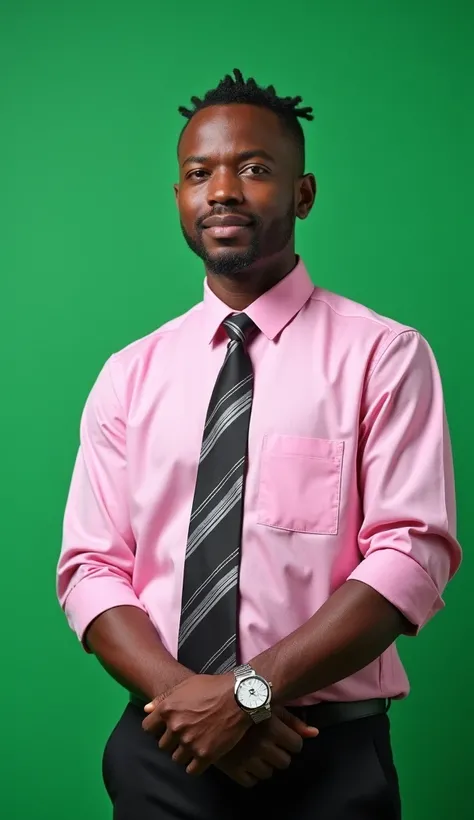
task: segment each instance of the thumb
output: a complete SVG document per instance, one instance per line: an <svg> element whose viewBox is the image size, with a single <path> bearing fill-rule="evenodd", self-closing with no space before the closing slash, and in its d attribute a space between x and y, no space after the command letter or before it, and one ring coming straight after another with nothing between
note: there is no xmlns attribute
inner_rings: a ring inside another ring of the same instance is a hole
<svg viewBox="0 0 474 820"><path fill-rule="evenodd" d="M151 702L147 703L144 707L144 711L148 713L150 713L154 710L158 703L158 699L156 699Z"/></svg>
<svg viewBox="0 0 474 820"><path fill-rule="evenodd" d="M280 717L286 724L290 728L305 739L314 738L319 735L319 731L316 727L310 726L302 720L286 709L283 709Z"/></svg>
<svg viewBox="0 0 474 820"><path fill-rule="evenodd" d="M144 707L144 711L148 713L153 712L156 708L164 699L167 695L167 691L155 697L151 702L147 703Z"/></svg>

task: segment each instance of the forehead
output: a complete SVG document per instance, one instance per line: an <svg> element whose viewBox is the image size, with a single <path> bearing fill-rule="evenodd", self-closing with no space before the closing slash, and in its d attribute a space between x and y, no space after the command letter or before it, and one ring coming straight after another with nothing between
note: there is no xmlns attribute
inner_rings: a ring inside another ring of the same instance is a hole
<svg viewBox="0 0 474 820"><path fill-rule="evenodd" d="M181 137L178 154L181 163L190 155L216 156L229 155L252 149L263 149L277 158L288 157L288 145L289 139L277 116L270 110L253 105L237 104L209 106L196 113L190 121Z"/></svg>

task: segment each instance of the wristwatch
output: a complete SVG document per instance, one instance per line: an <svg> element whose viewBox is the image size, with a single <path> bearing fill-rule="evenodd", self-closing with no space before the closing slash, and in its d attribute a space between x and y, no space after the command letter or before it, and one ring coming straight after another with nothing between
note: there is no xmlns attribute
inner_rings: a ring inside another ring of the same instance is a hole
<svg viewBox="0 0 474 820"><path fill-rule="evenodd" d="M271 717L271 690L272 684L256 673L254 669L248 664L243 664L234 669L235 684L234 685L234 693L236 701L240 708L249 715L254 722L258 723Z"/></svg>

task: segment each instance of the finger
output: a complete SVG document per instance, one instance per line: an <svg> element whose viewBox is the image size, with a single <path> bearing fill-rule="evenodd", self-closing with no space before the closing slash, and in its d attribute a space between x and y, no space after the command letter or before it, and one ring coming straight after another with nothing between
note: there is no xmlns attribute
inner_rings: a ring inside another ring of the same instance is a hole
<svg viewBox="0 0 474 820"><path fill-rule="evenodd" d="M163 732L166 726L164 721L156 710L155 710L142 721L142 728L148 733L152 734L156 736L160 736Z"/></svg>
<svg viewBox="0 0 474 820"><path fill-rule="evenodd" d="M235 782L241 786L247 789L251 788L258 783L258 778L245 771L240 771L240 770L236 773L229 773L228 776Z"/></svg>
<svg viewBox="0 0 474 820"><path fill-rule="evenodd" d="M174 733L171 729L167 728L161 737L158 743L159 748L171 754L175 752L178 747L180 743L179 736Z"/></svg>
<svg viewBox="0 0 474 820"><path fill-rule="evenodd" d="M256 757L250 759L245 766L247 772L251 775L255 777L259 780L266 780L271 778L273 774L273 769L270 765L260 758Z"/></svg>
<svg viewBox="0 0 474 820"><path fill-rule="evenodd" d="M316 737L319 733L319 730L315 727L309 725L292 713L285 709L283 709L280 714L280 718L287 726L297 732L301 737L306 738Z"/></svg>
<svg viewBox="0 0 474 820"><path fill-rule="evenodd" d="M186 770L187 774L195 776L199 776L205 772L211 764L210 760L206 758L195 758L187 765Z"/></svg>
<svg viewBox="0 0 474 820"><path fill-rule="evenodd" d="M303 740L300 734L291 729L282 722L278 728L277 726L274 735L274 743L291 754L296 754L302 751L303 745Z"/></svg>
<svg viewBox="0 0 474 820"><path fill-rule="evenodd" d="M151 702L147 703L144 707L144 711L148 713L153 712L160 703L164 700L167 695L167 691L155 697Z"/></svg>
<svg viewBox="0 0 474 820"><path fill-rule="evenodd" d="M250 788L256 784L258 780L240 767L236 767L231 764L228 764L222 760L217 763L217 768L232 780L232 781L245 788Z"/></svg>
<svg viewBox="0 0 474 820"><path fill-rule="evenodd" d="M245 788L251 788L258 783L258 779L246 772L242 773L235 781Z"/></svg>
<svg viewBox="0 0 474 820"><path fill-rule="evenodd" d="M273 743L269 742L268 744L263 744L260 751L261 757L264 761L275 769L284 770L290 766L291 762L291 757L289 753Z"/></svg>
<svg viewBox="0 0 474 820"><path fill-rule="evenodd" d="M179 745L177 749L173 752L172 756L172 760L178 764L186 766L190 763L193 758L193 755L191 751L180 745Z"/></svg>

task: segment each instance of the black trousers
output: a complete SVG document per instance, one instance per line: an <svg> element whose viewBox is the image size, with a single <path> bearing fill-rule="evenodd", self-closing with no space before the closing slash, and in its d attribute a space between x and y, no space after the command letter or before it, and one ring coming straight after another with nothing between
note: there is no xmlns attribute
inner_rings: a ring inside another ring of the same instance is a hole
<svg viewBox="0 0 474 820"><path fill-rule="evenodd" d="M157 741L143 731L141 724L144 715L140 708L130 703L108 740L103 757L103 772L104 782L113 806L113 820L242 820L247 812L264 811L264 817L272 816L281 820L400 820L401 814L397 774L393 763L388 715L381 714L344 723L321 730L317 738L304 741L303 751L294 757L288 770L275 772L272 778L249 789L240 787L215 768L211 768L200 777L191 777L165 753L158 748Z"/></svg>

